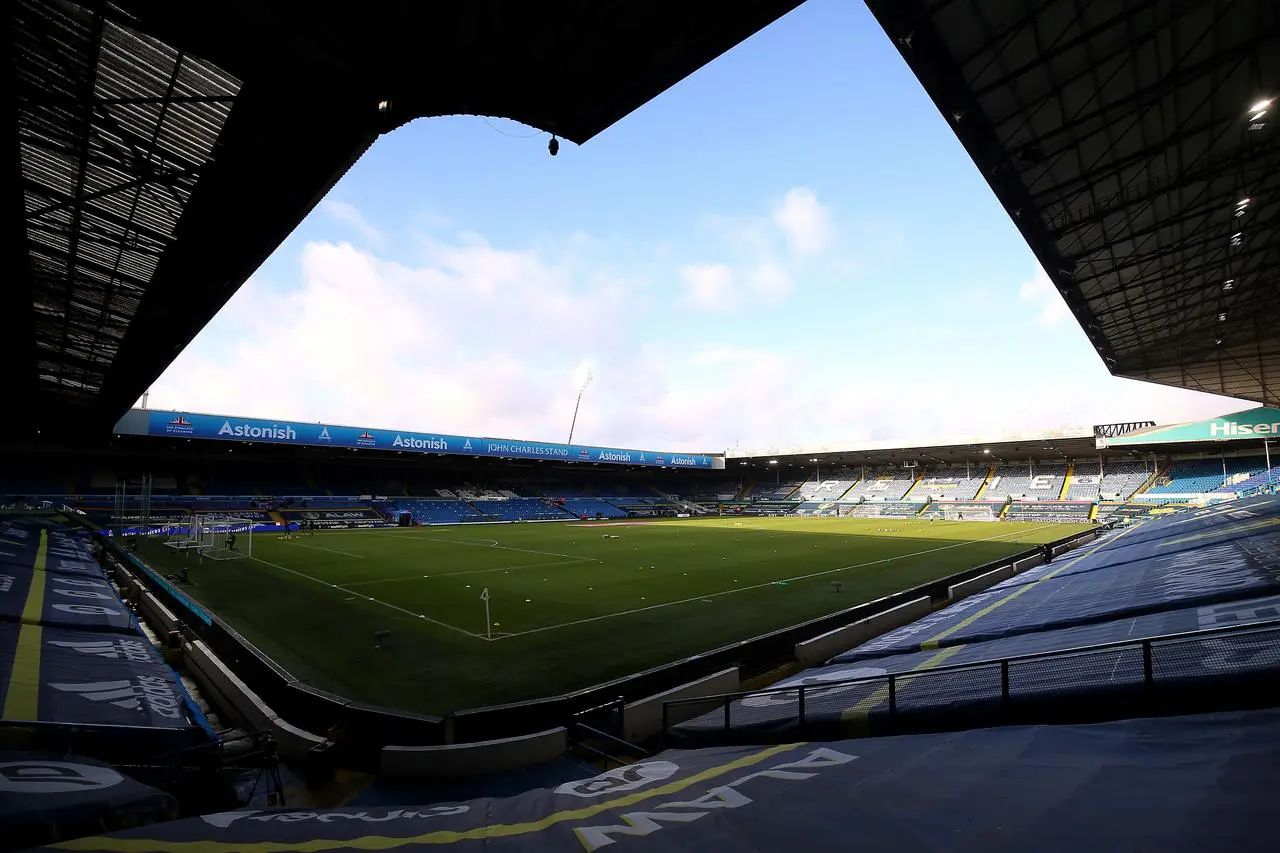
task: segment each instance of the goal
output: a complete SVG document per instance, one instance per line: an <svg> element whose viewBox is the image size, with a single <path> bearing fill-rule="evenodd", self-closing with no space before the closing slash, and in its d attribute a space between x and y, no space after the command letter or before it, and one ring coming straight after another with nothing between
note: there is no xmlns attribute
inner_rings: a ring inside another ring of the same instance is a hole
<svg viewBox="0 0 1280 853"><path fill-rule="evenodd" d="M254 520L220 514L198 513L189 515L181 522L169 528L165 544L180 551L197 553L203 558L226 560L252 556Z"/></svg>
<svg viewBox="0 0 1280 853"><path fill-rule="evenodd" d="M951 507L943 506L942 511L944 520L983 521L997 521L997 514L989 507L979 507L967 506Z"/></svg>

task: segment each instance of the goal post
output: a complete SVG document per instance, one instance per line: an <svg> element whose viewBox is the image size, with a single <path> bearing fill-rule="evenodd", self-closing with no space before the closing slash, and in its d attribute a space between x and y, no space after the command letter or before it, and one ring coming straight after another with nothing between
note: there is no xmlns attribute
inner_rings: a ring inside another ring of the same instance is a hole
<svg viewBox="0 0 1280 853"><path fill-rule="evenodd" d="M960 506L956 507L942 506L942 516L944 520L965 521L997 521L997 514L989 507Z"/></svg>
<svg viewBox="0 0 1280 853"><path fill-rule="evenodd" d="M214 513L196 513L187 516L182 522L169 528L165 545L184 552L196 551L203 559L228 560L252 556L254 520L246 518Z"/></svg>

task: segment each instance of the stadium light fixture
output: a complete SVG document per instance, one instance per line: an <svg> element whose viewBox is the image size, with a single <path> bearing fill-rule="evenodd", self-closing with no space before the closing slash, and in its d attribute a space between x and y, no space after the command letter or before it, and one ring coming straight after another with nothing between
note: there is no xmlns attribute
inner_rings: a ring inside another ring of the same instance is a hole
<svg viewBox="0 0 1280 853"><path fill-rule="evenodd" d="M776 459L772 459L768 461L768 464L772 465L776 465L778 464L778 460Z"/></svg>
<svg viewBox="0 0 1280 853"><path fill-rule="evenodd" d="M1223 282L1222 287L1223 292L1229 292L1234 289L1235 279L1228 279Z"/></svg>
<svg viewBox="0 0 1280 853"><path fill-rule="evenodd" d="M989 455L991 451L988 449L984 449L983 452L983 454Z"/></svg>
<svg viewBox="0 0 1280 853"><path fill-rule="evenodd" d="M1255 121L1264 116L1274 102L1274 99L1261 99L1253 104L1248 111L1250 113L1249 120Z"/></svg>
<svg viewBox="0 0 1280 853"><path fill-rule="evenodd" d="M1218 313L1218 318L1217 318L1219 322L1225 322L1227 318L1226 312Z"/></svg>

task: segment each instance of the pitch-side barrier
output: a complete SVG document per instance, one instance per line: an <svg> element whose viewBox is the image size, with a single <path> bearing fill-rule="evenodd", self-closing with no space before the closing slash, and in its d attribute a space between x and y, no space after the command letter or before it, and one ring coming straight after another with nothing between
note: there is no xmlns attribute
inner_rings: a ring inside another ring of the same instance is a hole
<svg viewBox="0 0 1280 853"><path fill-rule="evenodd" d="M1273 704L1280 692L1280 619L1106 643L912 671L663 702L663 739L672 746L687 748L729 744L788 742L797 739L825 739L870 732L881 734L1002 724L1033 724L1096 721L1168 711L1180 699L1179 711L1229 710ZM762 704L770 709L767 717L752 712ZM790 704L795 707L791 714L778 713Z"/></svg>

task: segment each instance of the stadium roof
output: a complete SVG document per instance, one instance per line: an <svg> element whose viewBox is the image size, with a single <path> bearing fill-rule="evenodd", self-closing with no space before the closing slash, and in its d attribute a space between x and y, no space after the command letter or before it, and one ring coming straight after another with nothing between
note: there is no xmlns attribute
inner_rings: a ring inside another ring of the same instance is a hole
<svg viewBox="0 0 1280 853"><path fill-rule="evenodd" d="M1280 166L1280 6L1273 1L1090 3L1078 0L984 3L977 0L867 0L868 5L986 178L1112 374L1275 404L1280 402Z"/></svg>
<svg viewBox="0 0 1280 853"><path fill-rule="evenodd" d="M8 415L0 429L22 436L68 428L103 435L378 136L418 117L468 113L508 117L582 143L799 4L799 0L717 0L692 4L671 0L624 4L571 0L474 0L462 4L388 0L374 4L317 4L299 0L228 0L174 3L167 0L13 0L2 15L10 96L4 105L11 126L5 285L0 291L0 363L6 365Z"/></svg>

